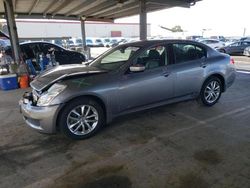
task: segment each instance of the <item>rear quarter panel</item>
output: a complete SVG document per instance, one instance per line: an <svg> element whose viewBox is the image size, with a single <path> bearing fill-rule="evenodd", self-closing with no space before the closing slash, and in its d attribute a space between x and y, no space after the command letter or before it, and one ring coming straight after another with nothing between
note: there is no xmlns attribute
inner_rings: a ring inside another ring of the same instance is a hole
<svg viewBox="0 0 250 188"><path fill-rule="evenodd" d="M212 53L207 59L207 66L204 73L205 74L204 77L203 84L207 78L213 75L219 75L223 77L225 82L224 87L224 91L229 87L231 86L235 79L236 75L235 67L234 65L230 63L230 56L228 55L217 52Z"/></svg>

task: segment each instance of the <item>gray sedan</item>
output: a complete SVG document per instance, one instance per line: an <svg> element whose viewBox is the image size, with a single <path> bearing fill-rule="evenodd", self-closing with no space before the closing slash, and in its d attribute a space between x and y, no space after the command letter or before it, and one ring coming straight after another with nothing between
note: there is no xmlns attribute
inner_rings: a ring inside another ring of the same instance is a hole
<svg viewBox="0 0 250 188"><path fill-rule="evenodd" d="M201 103L207 106L212 106L218 101L222 93L233 84L236 75L235 71L234 62L228 55L220 53L205 45L197 42L181 40L160 40L156 41L145 41L130 43L118 46L110 50L97 58L88 65L69 65L59 66L42 73L31 82L32 92L25 93L19 104L26 123L31 127L43 133L55 133L59 131L69 137L76 139L82 139L87 138L95 134L101 127L110 122L116 117L125 114L185 100L198 98Z"/></svg>
<svg viewBox="0 0 250 188"><path fill-rule="evenodd" d="M223 52L221 53L226 53L232 55L242 55L244 53L244 49L249 46L250 46L250 41L239 41L228 45L224 47L219 48L218 51Z"/></svg>

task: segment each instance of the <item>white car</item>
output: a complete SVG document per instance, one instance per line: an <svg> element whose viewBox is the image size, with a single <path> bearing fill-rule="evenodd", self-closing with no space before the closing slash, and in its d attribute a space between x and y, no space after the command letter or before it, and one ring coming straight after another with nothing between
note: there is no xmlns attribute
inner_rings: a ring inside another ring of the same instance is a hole
<svg viewBox="0 0 250 188"><path fill-rule="evenodd" d="M101 38L97 38L91 37L92 38L87 38L86 41L87 46L92 47L104 47L104 46L103 42Z"/></svg>
<svg viewBox="0 0 250 188"><path fill-rule="evenodd" d="M69 39L70 43L69 41L69 46L72 47L81 47L82 45L82 39L80 38L73 38Z"/></svg>
<svg viewBox="0 0 250 188"><path fill-rule="evenodd" d="M105 47L109 47L109 42L110 44L111 40L110 38L101 38L102 42L104 46Z"/></svg>
<svg viewBox="0 0 250 188"><path fill-rule="evenodd" d="M198 42L200 42L209 46L215 49L221 48L225 46L224 42L218 41L220 40L210 39L203 39Z"/></svg>

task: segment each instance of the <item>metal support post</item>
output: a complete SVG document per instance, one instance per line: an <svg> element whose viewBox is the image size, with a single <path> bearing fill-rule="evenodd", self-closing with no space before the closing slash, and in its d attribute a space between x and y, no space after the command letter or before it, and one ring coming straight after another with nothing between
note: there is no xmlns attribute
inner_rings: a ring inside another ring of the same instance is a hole
<svg viewBox="0 0 250 188"><path fill-rule="evenodd" d="M146 40L147 38L147 15L146 4L146 0L140 0L139 5L139 9L140 25L140 40Z"/></svg>

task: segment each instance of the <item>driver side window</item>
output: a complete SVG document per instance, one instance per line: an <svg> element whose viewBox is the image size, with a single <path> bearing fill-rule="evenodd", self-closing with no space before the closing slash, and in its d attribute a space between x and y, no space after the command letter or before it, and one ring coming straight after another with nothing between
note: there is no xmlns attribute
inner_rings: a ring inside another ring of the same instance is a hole
<svg viewBox="0 0 250 188"><path fill-rule="evenodd" d="M148 69L152 69L167 65L168 64L167 59L167 54L166 47L164 46L154 46L156 47L152 47L142 52L141 54L136 60L134 65L137 66L144 66L146 70Z"/></svg>

